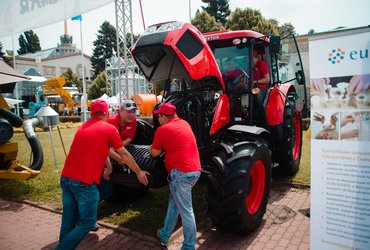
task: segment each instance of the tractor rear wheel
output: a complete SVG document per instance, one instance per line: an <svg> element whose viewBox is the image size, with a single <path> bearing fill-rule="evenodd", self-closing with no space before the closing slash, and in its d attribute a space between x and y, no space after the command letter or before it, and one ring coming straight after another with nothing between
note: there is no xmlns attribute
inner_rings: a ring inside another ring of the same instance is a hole
<svg viewBox="0 0 370 250"><path fill-rule="evenodd" d="M302 143L302 121L300 112L295 110L294 103L298 96L294 93L290 92L287 97L286 102L284 114L284 123L283 134L284 141L281 146L282 150L279 155L277 171L280 174L294 176L298 171L301 157Z"/></svg>
<svg viewBox="0 0 370 250"><path fill-rule="evenodd" d="M208 202L208 211L214 225L222 231L233 232L247 233L255 229L261 222L266 210L271 180L271 158L270 151L265 140L257 137L250 141L240 142L224 146L220 146L220 150L216 154L214 158L216 165L209 176L209 185L207 198Z"/></svg>

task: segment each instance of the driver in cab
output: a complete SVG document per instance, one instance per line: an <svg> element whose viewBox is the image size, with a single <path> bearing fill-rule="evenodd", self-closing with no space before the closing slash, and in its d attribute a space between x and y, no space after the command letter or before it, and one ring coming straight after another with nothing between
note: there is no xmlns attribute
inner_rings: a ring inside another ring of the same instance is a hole
<svg viewBox="0 0 370 250"><path fill-rule="evenodd" d="M247 80L242 70L238 67L238 63L236 62L234 58L229 57L225 59L224 64L224 70L222 74L224 80L227 85L232 89L238 89L245 88L246 86L246 80Z"/></svg>

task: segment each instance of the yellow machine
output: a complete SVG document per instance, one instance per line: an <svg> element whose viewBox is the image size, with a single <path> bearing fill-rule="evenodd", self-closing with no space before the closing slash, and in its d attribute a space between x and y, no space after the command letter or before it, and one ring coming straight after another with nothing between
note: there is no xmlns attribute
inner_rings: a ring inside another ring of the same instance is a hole
<svg viewBox="0 0 370 250"><path fill-rule="evenodd" d="M63 88L66 83L66 81L64 77L56 77L45 81L45 86L46 88L43 88L44 96L53 95L57 94L61 97L65 104L68 109L68 110L72 110L75 107L81 108L81 104L77 103L76 102L72 97L69 91ZM87 107L90 107L91 105L90 101L87 101ZM55 91L46 91L47 88L50 88Z"/></svg>
<svg viewBox="0 0 370 250"><path fill-rule="evenodd" d="M10 67L0 60L0 179L14 179L25 180L34 177L39 173L43 163L43 154L41 146L33 130L32 126L38 122L37 118L31 119L25 122L17 115L11 112L9 107L2 94L3 93L12 93L15 85L15 81L21 81L27 79L27 77L21 75ZM20 127L23 126L27 138L30 144L34 156L33 162L30 167L25 166L18 162L16 159L18 152L18 143L10 140L13 136L13 127Z"/></svg>

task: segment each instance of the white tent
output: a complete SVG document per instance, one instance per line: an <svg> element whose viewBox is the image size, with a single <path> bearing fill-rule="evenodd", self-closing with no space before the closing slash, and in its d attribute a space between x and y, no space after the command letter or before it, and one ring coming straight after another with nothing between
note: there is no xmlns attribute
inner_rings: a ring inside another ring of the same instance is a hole
<svg viewBox="0 0 370 250"><path fill-rule="evenodd" d="M106 101L108 105L114 105L112 106L117 105L119 104L118 96L117 98L117 96L113 96L107 100Z"/></svg>
<svg viewBox="0 0 370 250"><path fill-rule="evenodd" d="M9 106L13 106L20 103L24 102L25 101L21 100L9 98L4 97L5 100Z"/></svg>
<svg viewBox="0 0 370 250"><path fill-rule="evenodd" d="M102 100L107 101L109 97L107 97L109 96L104 93L102 96L96 99L92 100L93 101L98 100Z"/></svg>
<svg viewBox="0 0 370 250"><path fill-rule="evenodd" d="M115 1L113 0L64 0L42 1L31 1L9 0L0 0L0 37L5 37L17 33L44 26L73 17L103 6Z"/></svg>

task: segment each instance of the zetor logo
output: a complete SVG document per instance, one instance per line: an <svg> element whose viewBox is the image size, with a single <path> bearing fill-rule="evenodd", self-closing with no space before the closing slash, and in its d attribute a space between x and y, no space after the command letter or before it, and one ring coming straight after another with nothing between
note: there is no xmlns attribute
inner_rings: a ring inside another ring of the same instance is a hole
<svg viewBox="0 0 370 250"><path fill-rule="evenodd" d="M345 59L345 56L343 56L347 53L344 51L340 49L342 48L336 48L338 49L334 49L329 53L328 57L329 55L328 61L329 61L333 64L338 64ZM369 50L367 49L363 49L365 50L354 50L350 52L349 52L348 56L349 60L353 60L355 61L361 59L369 59Z"/></svg>
<svg viewBox="0 0 370 250"><path fill-rule="evenodd" d="M328 60L331 61L332 64L340 63L342 59L343 60L344 59L345 51L343 51L339 48L337 49L333 49L330 54L329 52L329 56Z"/></svg>

